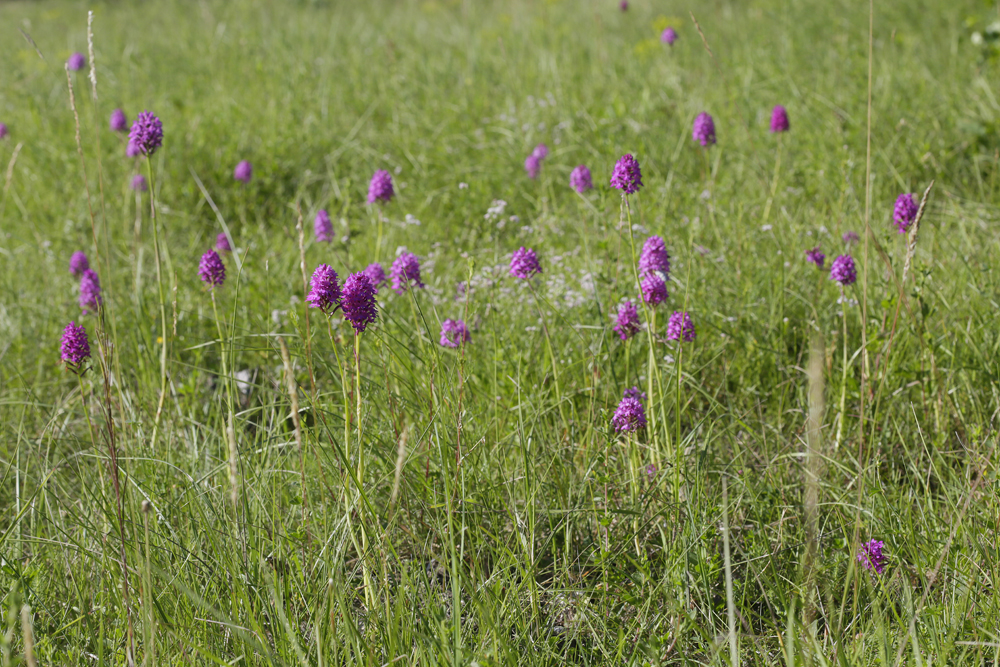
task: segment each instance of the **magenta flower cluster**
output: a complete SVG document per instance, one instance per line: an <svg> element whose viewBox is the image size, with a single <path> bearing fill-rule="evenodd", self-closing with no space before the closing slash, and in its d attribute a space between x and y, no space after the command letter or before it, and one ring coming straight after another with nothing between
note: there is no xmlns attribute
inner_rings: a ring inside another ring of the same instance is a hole
<svg viewBox="0 0 1000 667"><path fill-rule="evenodd" d="M218 254L215 250L210 250L201 257L198 271L200 279L212 289L223 286L226 276L226 272L224 264Z"/></svg>
<svg viewBox="0 0 1000 667"><path fill-rule="evenodd" d="M413 287L420 288L424 288L421 278L419 260L415 254L408 252L402 252L391 265L390 272L391 288L398 293L404 292Z"/></svg>
<svg viewBox="0 0 1000 667"><path fill-rule="evenodd" d="M688 312L684 311L674 311L671 315L668 322L666 336L668 340L680 340L686 342L693 342L696 336L695 329L691 318Z"/></svg>
<svg viewBox="0 0 1000 667"><path fill-rule="evenodd" d="M130 185L131 189L136 192L146 192L148 188L146 180L144 176L140 174L136 174L132 179Z"/></svg>
<svg viewBox="0 0 1000 667"><path fill-rule="evenodd" d="M616 320L613 329L621 340L627 340L636 334L640 329L640 325L638 311L634 303L630 300L623 302L619 307Z"/></svg>
<svg viewBox="0 0 1000 667"><path fill-rule="evenodd" d="M8 135L9 131L7 125L4 123L0 122L0 140L5 139Z"/></svg>
<svg viewBox="0 0 1000 667"><path fill-rule="evenodd" d="M782 133L788 131L790 126L787 111L785 107L781 105L776 105L772 111L770 123L770 131L773 133Z"/></svg>
<svg viewBox="0 0 1000 667"><path fill-rule="evenodd" d="M915 220L918 212L918 204L913 194L905 193L899 195L894 206L893 219L899 234L906 233Z"/></svg>
<svg viewBox="0 0 1000 667"><path fill-rule="evenodd" d="M243 160L238 163L234 169L234 179L242 183L247 184L252 180L252 176L253 170L252 165L248 160Z"/></svg>
<svg viewBox="0 0 1000 667"><path fill-rule="evenodd" d="M833 260L830 271L830 279L839 283L843 286L848 286L852 284L856 281L856 269L854 260L851 255L840 255Z"/></svg>
<svg viewBox="0 0 1000 667"><path fill-rule="evenodd" d="M143 111L137 117L133 124L129 134L129 143L140 153L150 157L162 145L163 135L162 122L156 115L148 111Z"/></svg>
<svg viewBox="0 0 1000 667"><path fill-rule="evenodd" d="M450 348L457 348L469 341L471 337L468 328L463 320L446 319L442 322L439 343L442 346Z"/></svg>
<svg viewBox="0 0 1000 667"><path fill-rule="evenodd" d="M80 71L86 64L86 60L82 53L75 52L67 59L66 64L67 68L72 71Z"/></svg>
<svg viewBox="0 0 1000 667"><path fill-rule="evenodd" d="M638 162L632 154L624 154L616 163L610 181L610 185L626 194L632 194L636 192L643 186L640 166Z"/></svg>
<svg viewBox="0 0 1000 667"><path fill-rule="evenodd" d="M88 268L82 272L79 288L79 296L78 303L84 314L88 314L88 309L96 310L103 304L102 291L99 278L96 272Z"/></svg>
<svg viewBox="0 0 1000 667"><path fill-rule="evenodd" d="M713 118L706 112L701 112L696 118L693 125L692 135L693 139L704 147L711 145L716 143L716 132Z"/></svg>
<svg viewBox="0 0 1000 667"><path fill-rule="evenodd" d="M821 270L824 266L825 260L825 254L821 252L820 248L818 246L804 252L805 253L807 262L812 263Z"/></svg>
<svg viewBox="0 0 1000 667"><path fill-rule="evenodd" d="M671 46L677 41L678 37L677 32L673 29L675 28L667 26L669 27L665 28L661 35L661 41Z"/></svg>
<svg viewBox="0 0 1000 667"><path fill-rule="evenodd" d="M651 306L655 306L667 300L668 296L668 292L665 282L661 276L655 273L647 275L641 279L641 289L644 301Z"/></svg>
<svg viewBox="0 0 1000 667"><path fill-rule="evenodd" d="M593 189L592 176L589 168L581 164L573 169L570 176L570 186L580 194Z"/></svg>
<svg viewBox="0 0 1000 667"><path fill-rule="evenodd" d="M371 204L390 201L394 197L394 192L391 174L385 170L380 169L375 171L370 181L367 198L367 202Z"/></svg>
<svg viewBox="0 0 1000 667"><path fill-rule="evenodd" d="M216 238L215 250L221 254L230 253L232 249L227 236L224 232L218 234Z"/></svg>
<svg viewBox="0 0 1000 667"><path fill-rule="evenodd" d="M319 210L316 215L314 221L314 235L317 242L329 242L333 240L333 227L329 216L326 210Z"/></svg>
<svg viewBox="0 0 1000 667"><path fill-rule="evenodd" d="M341 290L338 280L338 275L331 266L322 263L313 273L310 283L310 290L306 298L312 308L318 308L326 314L332 313L335 308L340 305L341 297Z"/></svg>
<svg viewBox="0 0 1000 667"><path fill-rule="evenodd" d="M867 570L872 571L876 574L880 575L883 573L888 562L888 558L884 552L884 541L872 540L862 544L857 557L857 561Z"/></svg>
<svg viewBox="0 0 1000 667"><path fill-rule="evenodd" d="M644 407L638 398L626 396L620 402L612 418L611 422L616 431L626 433L635 431L645 427L647 423Z"/></svg>
<svg viewBox="0 0 1000 667"><path fill-rule="evenodd" d="M345 319L350 322L355 331L359 334L365 331L367 326L376 321L378 312L376 298L377 291L367 276L361 272L350 274L344 283L341 293L341 310Z"/></svg>
<svg viewBox="0 0 1000 667"><path fill-rule="evenodd" d="M62 335L60 348L61 358L70 370L78 374L82 373L84 361L91 356L88 338L84 326L78 325L71 321L66 327Z"/></svg>
<svg viewBox="0 0 1000 667"><path fill-rule="evenodd" d="M549 154L549 148L544 144L538 144L533 150L531 154L525 159L524 167L530 179L536 179L540 173L541 163Z"/></svg>
<svg viewBox="0 0 1000 667"><path fill-rule="evenodd" d="M521 246L518 250L514 252L510 263L509 273L517 278L526 280L531 278L534 275L542 272L535 250Z"/></svg>
<svg viewBox="0 0 1000 667"><path fill-rule="evenodd" d="M128 130L128 124L126 116L123 110L117 107L110 115L109 124L111 131L122 132Z"/></svg>
<svg viewBox="0 0 1000 667"><path fill-rule="evenodd" d="M377 293L377 288L386 282L386 275L383 267L380 263L376 262L370 264L362 271L369 279Z"/></svg>
<svg viewBox="0 0 1000 667"><path fill-rule="evenodd" d="M664 240L658 236L651 236L644 243L640 258L638 265L638 269L640 276L645 276L653 274L658 274L664 280L669 279L670 267L669 255Z"/></svg>
<svg viewBox="0 0 1000 667"><path fill-rule="evenodd" d="M69 270L72 275L78 278L82 276L85 271L89 269L89 261L85 253L81 251L76 251L71 256L69 264Z"/></svg>

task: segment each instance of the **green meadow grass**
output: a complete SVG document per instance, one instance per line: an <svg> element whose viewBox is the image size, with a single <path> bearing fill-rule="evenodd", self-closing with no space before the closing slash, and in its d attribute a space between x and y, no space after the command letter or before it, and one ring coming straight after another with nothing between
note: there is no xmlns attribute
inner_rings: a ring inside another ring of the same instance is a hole
<svg viewBox="0 0 1000 667"><path fill-rule="evenodd" d="M869 111L869 16L866 2L634 0L626 13L612 0L364 2L169 2L10 2L0 5L0 117L11 133L0 145L0 665L49 665L992 665L1000 665L1000 514L996 417L1000 410L998 214L1000 97L991 31L997 6L974 0L875 3ZM343 278L377 260L388 266L403 246L421 257L425 288L398 295L381 287L379 321L361 336L357 366L350 326L304 306L303 275L328 262ZM654 328L624 343L610 329L620 299L637 297L634 263L643 240L662 235L673 258L669 301L658 308ZM163 118L165 143L149 162L124 158L124 137L108 131L108 115L120 105L131 119L146 108ZM921 193L934 180L910 267L890 216L899 192ZM224 226L236 243L224 287L210 294L197 277L198 260ZM81 315L68 258L85 250L106 291L103 312ZM80 381L59 363L59 336L71 319L87 326L94 358ZM80 124L81 161L63 62L73 51L87 52L87 9L93 9L97 101L84 71L71 75ZM625 388L642 386L650 425L630 438L614 433L609 422ZM857 259L860 279L844 294L803 256L813 246ZM644 186L627 204L607 184L616 159L629 151L640 160ZM529 285L506 274L511 253L522 245L537 250L544 272ZM393 172L397 197L379 210L365 204L368 180L379 167ZM698 339L681 347L662 338L673 310L690 311ZM856 565L860 543L883 539L889 566L878 578ZM437 345L441 320L468 321L472 342L457 351ZM714 115L719 143L705 151L691 140L691 121L703 109ZM134 173L154 176L159 280L150 200L127 187ZM581 196L568 187L569 172L581 162L592 169L596 190ZM321 207L334 219L335 242L312 241L312 218ZM542 141L551 148L538 180L527 179L522 161ZM788 107L792 131L779 137L767 131L772 106ZM255 178L245 187L231 178L239 159L252 160ZM681 35L672 49L658 41L666 24Z"/></svg>

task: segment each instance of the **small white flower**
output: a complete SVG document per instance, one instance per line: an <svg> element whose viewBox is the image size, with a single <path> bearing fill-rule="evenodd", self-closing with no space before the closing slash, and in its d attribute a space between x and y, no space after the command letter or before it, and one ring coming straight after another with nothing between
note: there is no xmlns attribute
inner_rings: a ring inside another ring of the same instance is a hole
<svg viewBox="0 0 1000 667"><path fill-rule="evenodd" d="M772 230L772 225L768 224L764 224L766 225L761 226L761 231L766 232L768 232Z"/></svg>
<svg viewBox="0 0 1000 667"><path fill-rule="evenodd" d="M468 184L464 182L460 182L458 186L460 190L461 189L468 189L469 185Z"/></svg>

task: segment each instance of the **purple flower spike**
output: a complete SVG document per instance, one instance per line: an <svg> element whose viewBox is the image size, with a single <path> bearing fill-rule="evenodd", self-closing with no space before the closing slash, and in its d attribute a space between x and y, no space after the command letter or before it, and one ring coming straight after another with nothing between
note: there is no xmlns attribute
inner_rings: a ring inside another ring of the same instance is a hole
<svg viewBox="0 0 1000 667"><path fill-rule="evenodd" d="M379 263L376 262L369 265L362 271L369 279L377 294L377 288L386 282L386 275L383 266Z"/></svg>
<svg viewBox="0 0 1000 667"><path fill-rule="evenodd" d="M370 205L378 202L388 202L393 198L394 193L391 175L387 170L377 170L373 175L369 187L367 201Z"/></svg>
<svg viewBox="0 0 1000 667"><path fill-rule="evenodd" d="M821 269L824 267L825 259L825 254L821 252L820 247L816 247L805 251L807 262L815 264L817 268Z"/></svg>
<svg viewBox="0 0 1000 667"><path fill-rule="evenodd" d="M701 112L694 121L692 135L694 140L699 143L704 147L716 143L716 137L714 121L710 115L706 112Z"/></svg>
<svg viewBox="0 0 1000 667"><path fill-rule="evenodd" d="M147 182L143 175L137 173L132 179L130 184L130 188L134 191L139 192L147 192Z"/></svg>
<svg viewBox="0 0 1000 667"><path fill-rule="evenodd" d="M138 145L133 142L134 141L128 140L126 148L126 157L136 157L142 154L142 152Z"/></svg>
<svg viewBox="0 0 1000 667"><path fill-rule="evenodd" d="M343 286L341 303L343 316L350 322L357 333L364 332L368 324L373 323L377 318L376 290L367 276L360 272L349 275Z"/></svg>
<svg viewBox="0 0 1000 667"><path fill-rule="evenodd" d="M128 130L128 124L126 116L122 109L118 108L113 111L110 116L109 124L112 131L123 132Z"/></svg>
<svg viewBox="0 0 1000 667"><path fill-rule="evenodd" d="M661 41L671 46L678 40L678 36L675 30L671 27L667 27L661 34Z"/></svg>
<svg viewBox="0 0 1000 667"><path fill-rule="evenodd" d="M326 210L319 210L316 215L314 221L314 234L317 242L329 242L333 240L333 227L329 216Z"/></svg>
<svg viewBox="0 0 1000 667"><path fill-rule="evenodd" d="M76 52L70 56L66 62L68 69L72 71L79 71L85 66L86 60L82 53Z"/></svg>
<svg viewBox="0 0 1000 667"><path fill-rule="evenodd" d="M787 111L783 105L778 105L773 108L770 123L770 131L773 133L779 133L788 131L790 126Z"/></svg>
<svg viewBox="0 0 1000 667"><path fill-rule="evenodd" d="M840 255L832 261L830 273L830 279L838 282L843 286L847 286L853 284L856 280L856 271L854 259L849 255Z"/></svg>
<svg viewBox="0 0 1000 667"><path fill-rule="evenodd" d="M0 123L0 140L1 140L5 139L8 135L9 133L6 124L2 123Z"/></svg>
<svg viewBox="0 0 1000 667"><path fill-rule="evenodd" d="M664 301L668 298L668 292L664 279L657 274L653 273L646 276L642 279L641 286L644 301L649 305L655 306Z"/></svg>
<svg viewBox="0 0 1000 667"><path fill-rule="evenodd" d="M315 269L310 282L310 291L306 298L312 308L318 308L328 315L341 303L341 290L336 272L327 264L321 264Z"/></svg>
<svg viewBox="0 0 1000 667"><path fill-rule="evenodd" d="M84 370L82 366L83 362L91 356L87 334L84 326L70 322L64 330L61 340L60 351L62 360L72 372L79 374Z"/></svg>
<svg viewBox="0 0 1000 667"><path fill-rule="evenodd" d="M695 329L689 313L681 311L674 311L669 318L667 329L667 340L681 340L685 342L693 342L696 336Z"/></svg>
<svg viewBox="0 0 1000 667"><path fill-rule="evenodd" d="M641 401L645 400L647 396L645 392L641 391L636 385L630 388L625 390L624 394L624 398L631 398L636 399Z"/></svg>
<svg viewBox="0 0 1000 667"><path fill-rule="evenodd" d="M392 285L392 289L398 293L404 292L412 286L419 288L425 287L421 280L419 261L418 257L414 253L404 252L393 263L390 270L390 277Z"/></svg>
<svg viewBox="0 0 1000 667"><path fill-rule="evenodd" d="M227 236L225 233L219 233L216 239L215 250L221 254L230 253L232 249Z"/></svg>
<svg viewBox="0 0 1000 667"><path fill-rule="evenodd" d="M532 155L536 157L540 160L545 159L549 154L549 150L546 144L542 143L537 145L533 150Z"/></svg>
<svg viewBox="0 0 1000 667"><path fill-rule="evenodd" d="M99 308L103 301L101 293L101 288L98 275L93 270L88 268L82 274L80 283L78 303L84 314L88 314L88 308L95 310Z"/></svg>
<svg viewBox="0 0 1000 667"><path fill-rule="evenodd" d="M644 243L639 262L638 269L640 276L645 276L649 274L658 273L663 280L667 280L670 270L669 254L666 249L664 240L658 236L651 236Z"/></svg>
<svg viewBox="0 0 1000 667"><path fill-rule="evenodd" d="M613 329L623 341L628 339L637 333L640 329L639 318L637 308L633 302L630 300L623 303L619 306L617 317Z"/></svg>
<svg viewBox="0 0 1000 667"><path fill-rule="evenodd" d="M619 2L619 7L622 12L626 12L629 8L629 4L627 0L621 0L620 4Z"/></svg>
<svg viewBox="0 0 1000 667"><path fill-rule="evenodd" d="M524 167L530 179L536 179L540 173L541 163L540 158L533 154L525 158Z"/></svg>
<svg viewBox="0 0 1000 667"><path fill-rule="evenodd" d="M163 135L162 122L156 115L148 111L144 111L136 117L129 134L129 140L138 150L142 155L151 156L162 145Z"/></svg>
<svg viewBox="0 0 1000 667"><path fill-rule="evenodd" d="M643 184L641 178L641 171L638 161L630 154L624 154L617 162L614 168L612 176L610 180L610 185L615 188L621 190L626 194L632 194L638 191Z"/></svg>
<svg viewBox="0 0 1000 667"><path fill-rule="evenodd" d="M234 170L234 179L243 183L247 184L251 181L253 172L252 165L248 160L241 160L236 166Z"/></svg>
<svg viewBox="0 0 1000 667"><path fill-rule="evenodd" d="M846 231L842 236L843 242L849 245L852 243L859 241L859 236L856 232L852 231Z"/></svg>
<svg viewBox="0 0 1000 667"><path fill-rule="evenodd" d="M89 261L85 253L81 251L75 251L70 258L69 267L70 273L74 276L80 278L83 273L89 269Z"/></svg>
<svg viewBox="0 0 1000 667"><path fill-rule="evenodd" d="M226 276L225 267L216 251L210 250L201 257L198 272L200 277L212 290L217 286L222 287Z"/></svg>
<svg viewBox="0 0 1000 667"><path fill-rule="evenodd" d="M523 247L513 253L510 265L509 273L517 278L526 280L531 278L534 275L542 272L535 250Z"/></svg>
<svg viewBox="0 0 1000 667"><path fill-rule="evenodd" d="M452 348L457 348L469 341L471 337L467 327L463 320L458 320L446 319L442 324L439 342L441 346Z"/></svg>
<svg viewBox="0 0 1000 667"><path fill-rule="evenodd" d="M583 193L593 188L592 177L589 168L584 165L577 165L570 174L570 186L579 193Z"/></svg>
<svg viewBox="0 0 1000 667"><path fill-rule="evenodd" d="M900 234L906 233L914 221L918 211L918 205L914 195L908 193L900 194L895 203L893 218Z"/></svg>
<svg viewBox="0 0 1000 667"><path fill-rule="evenodd" d="M637 398L627 397L622 399L614 414L611 422L616 431L625 433L632 432L645 427L647 422L643 405Z"/></svg>
<svg viewBox="0 0 1000 667"><path fill-rule="evenodd" d="M883 573L888 562L888 557L883 553L884 546L884 542L872 539L862 545L857 556L857 561L866 569L874 572L879 575Z"/></svg>

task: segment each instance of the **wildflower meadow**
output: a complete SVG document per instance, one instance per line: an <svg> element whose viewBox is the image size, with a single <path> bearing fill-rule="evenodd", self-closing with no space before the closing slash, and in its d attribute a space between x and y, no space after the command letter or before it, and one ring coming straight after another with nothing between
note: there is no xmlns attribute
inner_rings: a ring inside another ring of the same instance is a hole
<svg viewBox="0 0 1000 667"><path fill-rule="evenodd" d="M1000 414L1000 26L996 2L569 0L287 0L40 1L0 5L0 665L346 665L1000 666L1000 499L997 419Z"/></svg>

